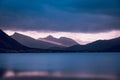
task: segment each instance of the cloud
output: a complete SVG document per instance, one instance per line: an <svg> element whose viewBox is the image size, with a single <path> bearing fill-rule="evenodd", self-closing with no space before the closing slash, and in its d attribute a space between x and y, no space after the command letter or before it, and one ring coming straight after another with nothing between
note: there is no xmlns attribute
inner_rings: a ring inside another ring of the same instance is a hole
<svg viewBox="0 0 120 80"><path fill-rule="evenodd" d="M30 2L29 0L5 0L1 0L0 5L0 28L4 29L19 30L34 30L41 31L39 30L46 31L51 31L78 32L87 32L91 33L96 32L101 32L113 30L119 30L120 28L120 14L119 16L120 11L119 0L77 0L35 0Z"/></svg>

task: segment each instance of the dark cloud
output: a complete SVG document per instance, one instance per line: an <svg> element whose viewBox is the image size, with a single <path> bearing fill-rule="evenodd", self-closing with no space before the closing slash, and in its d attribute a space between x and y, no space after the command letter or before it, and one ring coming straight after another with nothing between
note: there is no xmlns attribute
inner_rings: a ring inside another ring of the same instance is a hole
<svg viewBox="0 0 120 80"><path fill-rule="evenodd" d="M38 30L57 31L76 32L100 32L112 30L119 30L120 28L120 5L119 7L120 1L118 0L0 0L0 28L4 29L23 30Z"/></svg>

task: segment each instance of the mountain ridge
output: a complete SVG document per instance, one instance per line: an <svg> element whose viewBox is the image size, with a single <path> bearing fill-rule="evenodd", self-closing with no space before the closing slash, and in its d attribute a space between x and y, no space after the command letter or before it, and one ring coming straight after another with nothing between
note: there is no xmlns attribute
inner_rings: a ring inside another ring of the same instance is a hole
<svg viewBox="0 0 120 80"><path fill-rule="evenodd" d="M0 53L3 52L11 52L9 53L14 52L38 52L36 53L40 52L38 53L43 52L120 52L120 37L111 39L109 40L98 40L94 42L84 45L82 45L78 44L70 47L56 46L49 46L50 47L46 49L38 48L31 48L27 46L27 47L23 45L13 38L13 35L16 39L17 37L19 41L20 39L26 42L32 43L31 45L33 46L35 40L36 41L37 41L40 42L39 40L36 40L28 36L25 36L18 33L14 33L11 37L9 36L1 30L0 31ZM49 36L48 38L50 39L51 37L51 39L55 37ZM37 42L36 43L35 45L39 45ZM41 42L41 43L43 44L43 42ZM28 39L25 38L27 37ZM40 43L40 47L41 45ZM48 44L46 45L48 46Z"/></svg>
<svg viewBox="0 0 120 80"><path fill-rule="evenodd" d="M7 52L11 52L11 51L15 52L24 50L29 49L29 48L21 44L12 38L10 37L0 29L0 51Z"/></svg>
<svg viewBox="0 0 120 80"><path fill-rule="evenodd" d="M42 40L38 40L28 36L18 33L14 33L11 37L16 40L20 43L24 45L29 47L36 48L47 49L51 47L58 46L56 47L60 47L60 45L50 43Z"/></svg>
<svg viewBox="0 0 120 80"><path fill-rule="evenodd" d="M70 50L73 51L71 50L76 51L74 50L80 51L84 51L88 52L86 51L91 52L120 52L120 37L118 37L113 39L107 40L98 40L94 42L84 45L75 45L71 47L68 48L68 50Z"/></svg>
<svg viewBox="0 0 120 80"><path fill-rule="evenodd" d="M51 35L48 36L44 38L38 38L41 39L52 41L58 43L59 43L66 46L67 47L68 47L78 44L77 42L69 38L65 37L56 38Z"/></svg>

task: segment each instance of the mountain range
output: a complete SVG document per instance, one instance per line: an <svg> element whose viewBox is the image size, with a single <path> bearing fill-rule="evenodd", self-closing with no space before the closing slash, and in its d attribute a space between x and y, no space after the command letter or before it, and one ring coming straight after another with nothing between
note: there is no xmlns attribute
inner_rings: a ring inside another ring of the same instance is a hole
<svg viewBox="0 0 120 80"><path fill-rule="evenodd" d="M90 43L86 45L75 45L71 47L67 48L67 50L72 51L78 51L91 52L120 52L120 37L116 38L108 40L98 40L94 42Z"/></svg>
<svg viewBox="0 0 120 80"><path fill-rule="evenodd" d="M12 37L7 35L6 33L2 31L0 28L0 53L31 53L31 52L37 52L37 53L40 53L40 52L59 52L54 50L50 50L50 49L33 48L33 47L31 48L31 47L28 47L20 43L18 41L12 38ZM22 39L25 40L25 39ZM30 40L28 39L28 40ZM15 34L16 34L16 33ZM19 37L19 36L18 36ZM26 38L26 37L25 37ZM29 41L28 42L29 42Z"/></svg>
<svg viewBox="0 0 120 80"><path fill-rule="evenodd" d="M3 52L9 52L7 53L12 52L120 52L120 37L109 40L98 40L94 42L90 43L86 45L81 45L74 41L74 40L64 37L58 38L60 39L55 38L52 36L51 35L45 38L34 39L34 38L18 33L15 33L11 36L9 36L1 30L0 31L0 54L1 52L5 53Z"/></svg>
<svg viewBox="0 0 120 80"><path fill-rule="evenodd" d="M60 44L66 47L70 47L71 46L79 44L75 41L69 38L64 37L56 38L50 35L48 37L44 38L39 38L39 40L43 40L51 42L55 43L54 42L58 44Z"/></svg>
<svg viewBox="0 0 120 80"><path fill-rule="evenodd" d="M34 38L28 36L18 33L14 33L11 37L23 45L24 45L28 47L35 48L48 49L57 47L55 48L59 48L68 47L75 45L79 44L73 40L68 38L62 37L59 39L52 37L54 36L49 36L45 38L34 39Z"/></svg>
<svg viewBox="0 0 120 80"><path fill-rule="evenodd" d="M10 37L1 30L0 31L0 52L16 52L16 51L20 52L27 49L29 48L27 47L23 45L22 45L18 42L12 38Z"/></svg>

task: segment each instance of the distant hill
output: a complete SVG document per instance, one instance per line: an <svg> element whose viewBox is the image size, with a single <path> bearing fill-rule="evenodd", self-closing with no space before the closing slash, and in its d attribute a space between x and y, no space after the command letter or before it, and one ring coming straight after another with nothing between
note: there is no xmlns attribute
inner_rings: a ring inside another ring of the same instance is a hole
<svg viewBox="0 0 120 80"><path fill-rule="evenodd" d="M13 52L22 51L27 49L29 48L22 45L12 38L10 37L5 33L1 30L0 31L0 52Z"/></svg>
<svg viewBox="0 0 120 80"><path fill-rule="evenodd" d="M63 37L61 37L58 39L50 35L48 37L44 38L38 38L41 40L45 40L51 42L52 42L63 45L64 46L68 47L79 44L75 41L69 38Z"/></svg>
<svg viewBox="0 0 120 80"><path fill-rule="evenodd" d="M118 38L117 38L109 40L99 40L92 43L86 45L87 49L91 51L120 51L120 37Z"/></svg>
<svg viewBox="0 0 120 80"><path fill-rule="evenodd" d="M90 43L86 45L75 45L66 49L66 50L73 51L77 51L90 52L120 52L120 37L118 38L117 38L109 40L100 40Z"/></svg>
<svg viewBox="0 0 120 80"><path fill-rule="evenodd" d="M41 40L37 40L31 37L18 33L14 33L11 37L20 43L28 47L35 48L47 49L53 47L63 47L60 45L56 44L45 41Z"/></svg>

